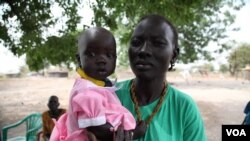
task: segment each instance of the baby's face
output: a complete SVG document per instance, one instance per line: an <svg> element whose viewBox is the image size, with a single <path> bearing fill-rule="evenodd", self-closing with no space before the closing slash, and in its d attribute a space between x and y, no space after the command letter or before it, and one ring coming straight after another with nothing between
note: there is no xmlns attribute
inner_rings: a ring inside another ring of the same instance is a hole
<svg viewBox="0 0 250 141"><path fill-rule="evenodd" d="M100 80L103 80L113 73L115 69L116 61L116 46L112 36L107 36L109 35L102 36L102 33L99 32L99 33L90 37L86 39L86 44L80 48L80 53L79 51L81 65L86 74L93 78Z"/></svg>

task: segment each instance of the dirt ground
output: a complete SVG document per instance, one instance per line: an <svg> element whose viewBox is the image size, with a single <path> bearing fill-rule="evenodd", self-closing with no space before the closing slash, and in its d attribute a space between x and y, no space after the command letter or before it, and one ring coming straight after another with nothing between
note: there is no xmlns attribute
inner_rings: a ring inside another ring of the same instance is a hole
<svg viewBox="0 0 250 141"><path fill-rule="evenodd" d="M168 81L175 87L188 94L196 101L203 117L205 125L208 141L221 141L221 126L224 124L241 124L245 115L242 113L246 104L250 99L250 81L232 78L214 77L195 77L189 78L189 82L185 81L180 75L170 75L168 77ZM0 79L0 127L10 124L19 120L25 116L33 112L42 112L47 110L47 102L50 95L58 95L61 104L60 107L67 108L68 99L69 93L74 81L74 78L55 78L33 77L26 78ZM121 76L118 75L119 80L130 78L133 76L129 72ZM19 129L10 134L21 134Z"/></svg>

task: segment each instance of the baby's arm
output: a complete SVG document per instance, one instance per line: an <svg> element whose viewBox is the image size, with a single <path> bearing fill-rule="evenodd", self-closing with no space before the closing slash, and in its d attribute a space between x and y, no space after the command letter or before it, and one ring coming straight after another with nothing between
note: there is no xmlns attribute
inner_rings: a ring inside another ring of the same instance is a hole
<svg viewBox="0 0 250 141"><path fill-rule="evenodd" d="M103 99L102 97L98 97L94 92L88 91L83 92L85 93L80 93L74 96L74 97L71 104L72 104L72 106L73 112L76 117L78 123L78 127L81 128L86 128L92 126L97 126L102 125L106 123L105 108L103 105Z"/></svg>
<svg viewBox="0 0 250 141"><path fill-rule="evenodd" d="M113 136L113 132L110 130L112 127L112 125L108 123L107 123L103 125L95 126L87 127L87 130L93 133L97 138L98 139L102 141L112 141Z"/></svg>
<svg viewBox="0 0 250 141"><path fill-rule="evenodd" d="M108 123L106 123L106 124L98 126L96 126L88 127L87 130L93 133L97 138L98 139L102 141L112 141L113 139L113 133L110 129L112 128L112 125ZM147 129L147 126L145 122L143 121L142 121L138 123L135 129L130 131L131 132L133 133L133 139L137 139L142 137L144 136ZM121 135L118 135L117 133L117 136L121 136ZM122 137L123 136L124 136L123 134Z"/></svg>
<svg viewBox="0 0 250 141"><path fill-rule="evenodd" d="M103 97L100 97L96 96L95 91L88 90L83 92L76 95L75 95L72 101L72 107L78 121L78 126L81 128L86 128L88 131L93 133L97 138L98 139L102 141L111 141L112 139L112 132L109 130L112 128L112 124L106 123L105 111L105 107L103 105Z"/></svg>

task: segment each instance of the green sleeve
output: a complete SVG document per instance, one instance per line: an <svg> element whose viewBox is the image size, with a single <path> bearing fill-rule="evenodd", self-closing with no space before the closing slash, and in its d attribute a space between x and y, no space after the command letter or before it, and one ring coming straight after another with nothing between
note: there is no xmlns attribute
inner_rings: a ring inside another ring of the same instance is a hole
<svg viewBox="0 0 250 141"><path fill-rule="evenodd" d="M206 135L205 132L204 124L198 108L195 102L191 99L191 100L188 105L185 115L186 116L185 121L183 137L184 141L207 141Z"/></svg>

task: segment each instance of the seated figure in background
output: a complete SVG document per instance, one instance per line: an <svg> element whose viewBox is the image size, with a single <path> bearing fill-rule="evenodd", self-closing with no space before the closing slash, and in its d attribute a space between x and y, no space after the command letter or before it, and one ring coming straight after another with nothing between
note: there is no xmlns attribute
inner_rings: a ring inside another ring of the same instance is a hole
<svg viewBox="0 0 250 141"><path fill-rule="evenodd" d="M58 98L58 97L53 95L53 96L50 97L47 105L49 109L48 111L43 112L42 116L43 126L43 137L45 141L49 141L50 136L52 131L54 127L54 123L52 119L58 120L60 116L66 112L66 110L64 109L58 108L60 104Z"/></svg>
<svg viewBox="0 0 250 141"><path fill-rule="evenodd" d="M244 110L244 112L246 115L242 124L245 125L250 125L250 101L249 101L246 106Z"/></svg>

